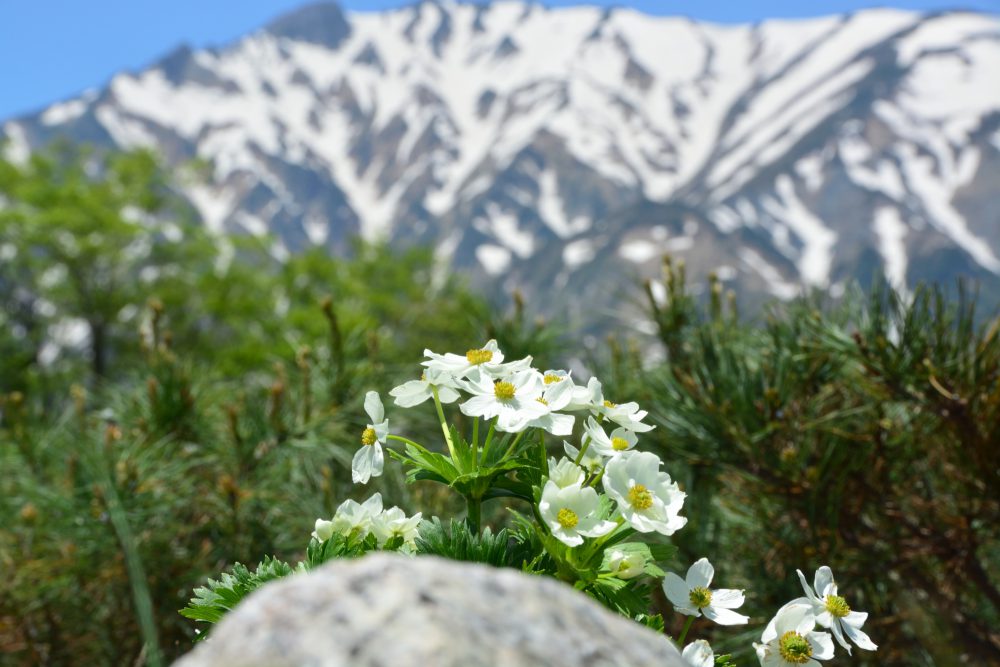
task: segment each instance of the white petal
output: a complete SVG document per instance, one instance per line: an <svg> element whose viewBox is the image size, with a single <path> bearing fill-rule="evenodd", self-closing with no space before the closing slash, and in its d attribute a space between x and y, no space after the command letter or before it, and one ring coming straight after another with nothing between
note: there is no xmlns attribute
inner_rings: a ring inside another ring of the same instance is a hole
<svg viewBox="0 0 1000 667"><path fill-rule="evenodd" d="M380 493L376 492L361 504L361 508L373 516L382 512L383 502Z"/></svg>
<svg viewBox="0 0 1000 667"><path fill-rule="evenodd" d="M592 527L585 530L581 529L578 532L588 537L600 537L606 535L616 528L618 524L614 521L599 521Z"/></svg>
<svg viewBox="0 0 1000 667"><path fill-rule="evenodd" d="M714 667L714 653L707 641L703 640L696 640L685 647L682 653L682 657L690 667Z"/></svg>
<svg viewBox="0 0 1000 667"><path fill-rule="evenodd" d="M795 631L803 634L811 630L815 622L815 618L811 610L811 605L792 604L790 603L782 607L778 612L773 620L773 629L775 637L779 637L789 631ZM807 626L806 629L800 632L800 626ZM772 629L770 623L767 629ZM770 639L765 639L762 641L770 641Z"/></svg>
<svg viewBox="0 0 1000 667"><path fill-rule="evenodd" d="M867 612L850 611L842 620L843 624L859 629L863 626L868 616Z"/></svg>
<svg viewBox="0 0 1000 667"><path fill-rule="evenodd" d="M389 394L394 397L394 403L398 406L405 408L413 407L422 403L431 397L431 393L427 384L418 380L410 381L391 390Z"/></svg>
<svg viewBox="0 0 1000 667"><path fill-rule="evenodd" d="M826 632L814 632L804 634L813 649L812 657L818 660L827 660L832 658L834 654L834 648L833 641L830 634Z"/></svg>
<svg viewBox="0 0 1000 667"><path fill-rule="evenodd" d="M384 413L384 409L380 398L378 392L370 391L366 393L364 404L365 410L371 419L373 424L382 422L385 418Z"/></svg>
<svg viewBox="0 0 1000 667"><path fill-rule="evenodd" d="M709 559L703 557L697 561L689 568L686 578L686 582L689 588L702 587L709 587L714 576L714 568L708 560Z"/></svg>
<svg viewBox="0 0 1000 667"><path fill-rule="evenodd" d="M740 625L748 623L749 617L725 608L717 608L713 605L709 605L701 610L705 617L720 625Z"/></svg>
<svg viewBox="0 0 1000 667"><path fill-rule="evenodd" d="M572 415L557 413L552 413L539 419L537 425L553 435L560 436L567 436L572 434L575 417Z"/></svg>
<svg viewBox="0 0 1000 667"><path fill-rule="evenodd" d="M357 451L352 460L352 479L354 483L366 484L372 475L372 453L375 446L363 446Z"/></svg>
<svg viewBox="0 0 1000 667"><path fill-rule="evenodd" d="M734 589L719 589L712 591L711 605L718 608L735 609L743 605L744 601L744 595L743 591Z"/></svg>
<svg viewBox="0 0 1000 667"><path fill-rule="evenodd" d="M824 595L824 592L827 586L834 583L834 579L832 571L829 567L824 565L817 569L814 579L814 587L817 595Z"/></svg>
<svg viewBox="0 0 1000 667"><path fill-rule="evenodd" d="M676 574L672 572L667 572L661 585L666 596L674 607L684 607L690 604L690 590L685 581Z"/></svg>
<svg viewBox="0 0 1000 667"><path fill-rule="evenodd" d="M438 386L438 392L439 400L444 404L449 404L458 400L462 395L456 390L452 388L444 386Z"/></svg>
<svg viewBox="0 0 1000 667"><path fill-rule="evenodd" d="M818 599L816 594L813 590L808 584L804 575L801 570L796 569L796 572L800 580L805 596L811 600L815 600Z"/></svg>
<svg viewBox="0 0 1000 667"><path fill-rule="evenodd" d="M561 525L556 522L554 526L550 523L553 533L552 535L568 546L574 547L582 544L584 540L583 537L574 531L564 529Z"/></svg>
<svg viewBox="0 0 1000 667"><path fill-rule="evenodd" d="M868 635L858 628L845 623L843 629L852 642L860 648L866 650L873 651L877 650L877 645L872 642Z"/></svg>
<svg viewBox="0 0 1000 667"><path fill-rule="evenodd" d="M383 444L386 440L389 433L388 420L371 425L376 435L376 441Z"/></svg>
<svg viewBox="0 0 1000 667"><path fill-rule="evenodd" d="M841 627L841 623L834 621L828 626L822 626L824 627L828 627L831 631L836 642L846 650L851 655L852 647L845 639Z"/></svg>
<svg viewBox="0 0 1000 667"><path fill-rule="evenodd" d="M468 416L479 416L487 419L491 419L499 414L500 410L499 404L494 397L483 395L474 396L464 403L460 404L459 408L462 413Z"/></svg>

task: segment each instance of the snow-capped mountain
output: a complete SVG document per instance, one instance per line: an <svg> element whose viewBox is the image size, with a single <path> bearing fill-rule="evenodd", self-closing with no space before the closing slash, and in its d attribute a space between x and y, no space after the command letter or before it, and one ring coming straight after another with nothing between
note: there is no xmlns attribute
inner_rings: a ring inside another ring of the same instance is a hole
<svg viewBox="0 0 1000 667"><path fill-rule="evenodd" d="M693 281L713 270L746 300L794 295L804 286L830 287L835 293L853 278L867 285L878 272L898 286L969 275L1000 287L1000 17L964 12L932 14L880 9L815 19L728 26L589 7L554 9L514 0L477 5L442 0L379 13L346 13L333 4L309 5L222 49L178 50L141 72L118 74L104 87L1 125L12 151L23 153L60 135L105 145L156 147L172 163L199 157L212 163L211 182L186 185L185 193L210 229L222 232L277 235L277 254L317 244L339 252L352 235L435 245L440 258L497 290L519 286L541 311L575 312L592 321L634 290L639 276L656 276L662 253L684 258Z"/></svg>

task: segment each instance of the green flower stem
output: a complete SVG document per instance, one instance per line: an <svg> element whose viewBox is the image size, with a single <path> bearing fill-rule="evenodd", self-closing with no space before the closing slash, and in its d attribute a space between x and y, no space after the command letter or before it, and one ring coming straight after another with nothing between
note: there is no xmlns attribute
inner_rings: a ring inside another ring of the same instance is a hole
<svg viewBox="0 0 1000 667"><path fill-rule="evenodd" d="M579 466L589 446L591 438L588 434L584 439L577 457L574 462L574 463Z"/></svg>
<svg viewBox="0 0 1000 667"><path fill-rule="evenodd" d="M483 457L485 461L488 453L491 446L495 431L496 417L491 421L490 426L483 448Z"/></svg>
<svg viewBox="0 0 1000 667"><path fill-rule="evenodd" d="M467 506L467 515L470 526L473 532L478 535L480 533L481 517L481 506L482 502L481 498L474 498L470 496L466 496Z"/></svg>
<svg viewBox="0 0 1000 667"><path fill-rule="evenodd" d="M599 483L600 483L602 479L606 469L606 465L602 467L600 472L592 481L589 486L596 488Z"/></svg>
<svg viewBox="0 0 1000 667"><path fill-rule="evenodd" d="M473 446L478 456L479 434L479 417L475 417L473 423Z"/></svg>
<svg viewBox="0 0 1000 667"><path fill-rule="evenodd" d="M439 420L445 439L452 460L457 462L457 458L449 429L447 425L442 406L440 401L437 387L431 384L432 393Z"/></svg>
<svg viewBox="0 0 1000 667"><path fill-rule="evenodd" d="M504 455L502 460L503 460L510 456L516 447L523 435L527 431L520 431L515 438Z"/></svg>
<svg viewBox="0 0 1000 667"><path fill-rule="evenodd" d="M387 436L387 440L394 440L399 441L414 447L424 453L430 453L427 449L418 443L414 441L404 437L392 434Z"/></svg>
<svg viewBox="0 0 1000 667"><path fill-rule="evenodd" d="M695 619L695 616L688 616L685 624L681 633L676 642L679 647L683 647L684 642L691 627Z"/></svg>

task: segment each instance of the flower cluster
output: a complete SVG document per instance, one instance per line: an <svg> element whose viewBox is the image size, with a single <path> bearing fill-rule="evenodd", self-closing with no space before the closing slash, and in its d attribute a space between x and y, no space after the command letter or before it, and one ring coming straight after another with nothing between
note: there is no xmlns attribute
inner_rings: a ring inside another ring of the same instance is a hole
<svg viewBox="0 0 1000 667"><path fill-rule="evenodd" d="M764 630L760 643L754 645L762 667L793 667L799 665L810 667L819 667L818 661L833 658L834 647L830 632L816 631L817 626L831 631L837 642L851 655L852 648L844 636L861 649L873 651L878 648L861 629L869 614L852 610L845 598L838 595L838 588L830 568L822 565L815 573L813 587L810 587L801 571L796 570L806 596L791 601L782 607Z"/></svg>
<svg viewBox="0 0 1000 667"><path fill-rule="evenodd" d="M735 611L745 603L744 590L711 588L715 568L705 557L693 563L684 577L660 570L651 540L671 536L688 522L681 514L686 495L665 471L658 455L640 449L641 436L654 428L644 421L647 415L636 403L617 404L605 397L602 384L596 377L578 385L568 370L536 370L530 357L509 361L492 339L483 347L468 350L464 355L425 351L420 379L406 382L388 392L398 407L408 409L433 401L448 454L391 432L382 402L376 391L367 392L364 403L368 419L352 464L353 481L363 484L383 473L385 448L408 469L409 479L428 479L446 484L467 500L469 530L479 531L479 507L485 499L507 497L529 502L532 518L514 513L533 535L521 542L541 544L551 568L548 572L622 611L642 588L633 584L644 576L662 577L661 588L677 613L688 618L677 643L683 644L695 618L703 617L719 625L746 625L750 618ZM812 588L799 571L805 595L784 605L766 627L755 649L763 667L811 665L834 656L833 638L850 653L849 640L862 649L877 649L861 628L868 614L852 611L838 590L829 567L818 569ZM362 504L349 500L341 505L331 521L318 520L313 536L320 544L335 534L348 539L371 539L380 548L417 549L421 514L407 518L398 507L383 511L381 496L376 494ZM681 656L691 667L731 664L726 656L716 656L707 642L698 639L685 647ZM444 405L455 404L471 437L445 419ZM561 439L562 456L550 457L549 435ZM645 609L630 609L636 619L645 617ZM643 534L642 541L626 541L635 534Z"/></svg>
<svg viewBox="0 0 1000 667"><path fill-rule="evenodd" d="M442 404L457 403L462 415L490 423L490 428L502 433L520 434L529 429L538 429L556 436L571 436L579 414L586 416L580 447L565 443L566 457L551 462L537 504L540 516L555 538L570 547L581 545L585 538L603 538L625 522L637 532L670 535L685 525L687 519L679 515L685 495L667 473L660 470L662 463L654 453L636 451L639 434L654 428L643 421L647 414L635 403L616 404L605 398L600 380L592 377L586 385L576 385L569 370L538 370L532 366L532 357L507 362L493 339L483 347L467 351L465 355L436 353L426 349L422 379L407 382L389 391L398 407L409 408L433 399L440 411ZM355 455L352 467L354 481L364 483L383 472L382 448L390 434L377 393L369 392L364 403L371 421L361 435L362 448ZM447 442L454 455L454 444L441 416Z"/></svg>
<svg viewBox="0 0 1000 667"><path fill-rule="evenodd" d="M336 535L343 538L363 541L373 535L378 548L384 548L388 545L395 544L404 551L413 550L422 516L420 512L408 518L398 506L384 510L381 495L377 492L362 504L350 499L340 504L331 520L317 519L312 537L321 544Z"/></svg>

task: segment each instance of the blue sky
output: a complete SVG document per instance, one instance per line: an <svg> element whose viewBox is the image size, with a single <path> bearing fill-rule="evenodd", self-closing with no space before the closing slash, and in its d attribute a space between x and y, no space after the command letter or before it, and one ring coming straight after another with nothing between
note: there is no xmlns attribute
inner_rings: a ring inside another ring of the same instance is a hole
<svg viewBox="0 0 1000 667"><path fill-rule="evenodd" d="M202 46L223 44L263 24L275 16L306 3L307 0L9 0L0 0L0 97L0 119L31 111L91 87L100 86L121 69L139 69L181 43ZM744 22L776 17L801 17L843 12L879 5L926 10L959 7L1000 13L1000 0L766 0L700 0L691 3L674 0L594 0L585 3L571 0L552 0L542 3L551 6L585 4L629 6L652 14L684 14L700 19L723 22ZM340 4L351 10L374 10L413 4L403 0L348 0Z"/></svg>

